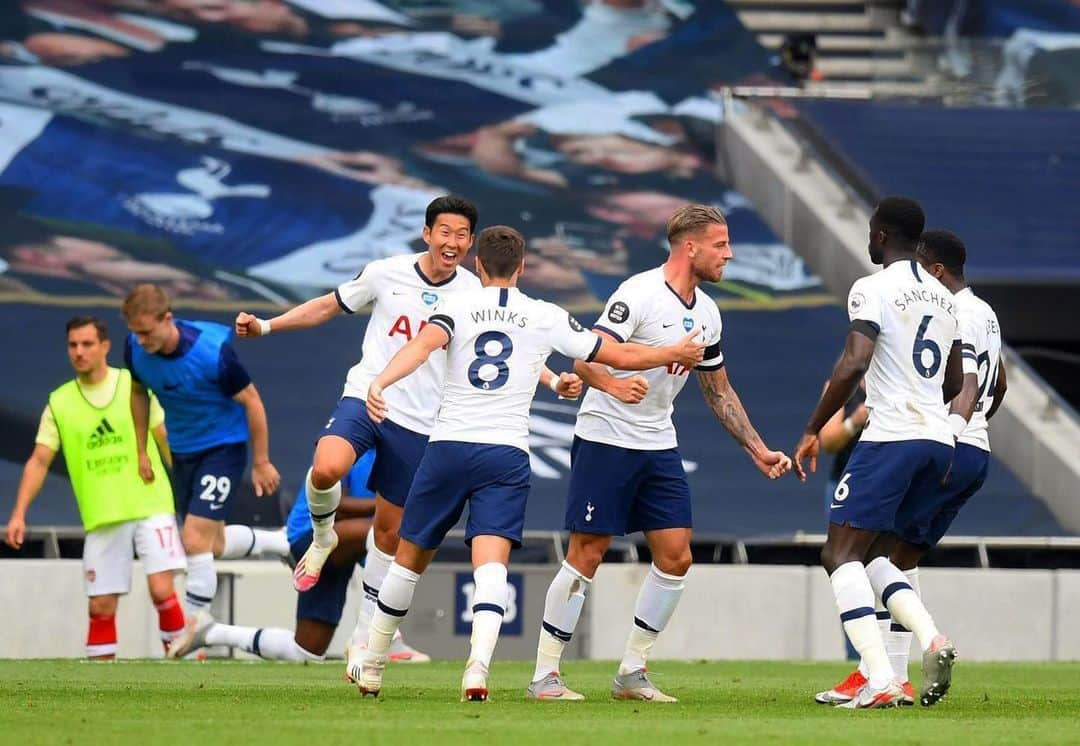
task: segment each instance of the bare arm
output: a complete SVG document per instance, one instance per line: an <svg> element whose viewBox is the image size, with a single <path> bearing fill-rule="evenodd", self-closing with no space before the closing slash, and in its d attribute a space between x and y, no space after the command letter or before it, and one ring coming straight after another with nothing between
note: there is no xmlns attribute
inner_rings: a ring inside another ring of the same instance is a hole
<svg viewBox="0 0 1080 746"><path fill-rule="evenodd" d="M954 342L950 350L947 362L943 384L943 402L948 403L953 401L960 393L964 386L964 376L962 358L962 349L960 343Z"/></svg>
<svg viewBox="0 0 1080 746"><path fill-rule="evenodd" d="M252 451L252 479L256 495L260 497L275 491L280 483L280 477L269 456L269 435L266 411L260 396L254 384L250 383L231 398L243 406L246 414Z"/></svg>
<svg viewBox="0 0 1080 746"><path fill-rule="evenodd" d="M163 463L171 468L172 464L172 459L171 450L168 445L166 427L163 423L152 429L152 435L158 447Z"/></svg>
<svg viewBox="0 0 1080 746"><path fill-rule="evenodd" d="M268 320L270 328L275 332L303 329L320 325L339 315L343 312L335 294L332 292L309 300L283 313ZM242 312L236 317L235 328L238 337L257 337L264 333L259 318L250 313Z"/></svg>
<svg viewBox="0 0 1080 746"><path fill-rule="evenodd" d="M132 379L130 405L135 431L139 474L144 482L148 484L154 481L154 473L147 453L149 413L150 402L149 395L145 387L139 382Z"/></svg>
<svg viewBox="0 0 1080 746"><path fill-rule="evenodd" d="M21 549L25 536L25 519L29 506L40 492L44 484L48 470L57 452L38 442L25 464L22 476L17 490L15 504L6 529L5 542L14 549Z"/></svg>
<svg viewBox="0 0 1080 746"><path fill-rule="evenodd" d="M400 349L370 385L366 403L369 416L375 422L382 422L387 414L386 404L381 394L385 388L408 376L420 367L434 351L448 344L450 340L450 334L437 323L429 323L415 337Z"/></svg>
<svg viewBox="0 0 1080 746"><path fill-rule="evenodd" d="M686 334L676 345L655 347L632 343L618 343L605 336L601 336L601 345L593 361L622 370L647 370L675 363L687 368L693 368L702 360L705 347L703 342L693 341L700 333L697 329Z"/></svg>
<svg viewBox="0 0 1080 746"><path fill-rule="evenodd" d="M868 367L874 350L874 339L858 327L848 332L843 351L823 394L812 415L796 448L794 458L794 467L799 479L805 481L806 474L802 467L802 459L810 458L810 472L816 471L816 461L819 448L818 433L825 424L851 397Z"/></svg>
<svg viewBox="0 0 1080 746"><path fill-rule="evenodd" d="M644 399L648 390L648 384L646 379L639 375L628 378L618 378L610 374L607 366L597 363L588 363L579 360L574 363L574 371L586 385L593 387L625 403L632 404L638 403ZM607 341L618 342L614 338L605 332L594 330L594 333Z"/></svg>
<svg viewBox="0 0 1080 746"><path fill-rule="evenodd" d="M565 373L557 374L545 365L541 371L539 384L554 391L561 398L569 400L575 400L580 397L583 386L581 378L573 373ZM552 389L553 381L555 388Z"/></svg>
<svg viewBox="0 0 1080 746"><path fill-rule="evenodd" d="M995 384L992 403L986 415L988 420L994 415L999 408L1005 396L1007 389L1006 369L1003 360L999 360L998 367L998 373Z"/></svg>
<svg viewBox="0 0 1080 746"><path fill-rule="evenodd" d="M819 432L819 437L823 448L829 453L838 453L860 434L868 419L868 410L864 403L860 404L850 416L844 417L844 407L833 414Z"/></svg>
<svg viewBox="0 0 1080 746"><path fill-rule="evenodd" d="M791 469L791 460L781 452L769 450L753 427L739 397L731 385L725 366L715 370L697 371L698 382L707 404L717 418L724 427L748 454L761 473L771 479L776 479Z"/></svg>
<svg viewBox="0 0 1080 746"><path fill-rule="evenodd" d="M950 414L957 414L964 418L965 421L969 420L975 409L977 403L978 393L978 376L973 373L963 374L961 390L951 401L950 406Z"/></svg>

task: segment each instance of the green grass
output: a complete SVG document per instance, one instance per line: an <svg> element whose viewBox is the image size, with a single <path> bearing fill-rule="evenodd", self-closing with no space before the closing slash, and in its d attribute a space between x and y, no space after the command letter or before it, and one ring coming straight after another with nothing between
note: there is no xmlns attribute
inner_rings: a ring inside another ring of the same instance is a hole
<svg viewBox="0 0 1080 746"><path fill-rule="evenodd" d="M424 666L390 666L380 699L362 699L344 682L342 662L308 665L211 661L171 663L140 661L106 664L75 661L0 661L0 744L72 744L157 746L167 744L350 744L497 744L647 743L651 746L742 743L907 744L1006 743L1080 743L1080 664L958 664L953 692L937 707L881 711L842 711L812 703L811 695L849 672L845 664L734 662L658 663L651 667L657 685L682 699L677 705L612 702L607 691L614 663L572 662L565 667L569 683L589 697L583 703L534 703L522 699L532 664L497 661L492 673L493 701L483 704L458 703L461 663L442 662Z"/></svg>

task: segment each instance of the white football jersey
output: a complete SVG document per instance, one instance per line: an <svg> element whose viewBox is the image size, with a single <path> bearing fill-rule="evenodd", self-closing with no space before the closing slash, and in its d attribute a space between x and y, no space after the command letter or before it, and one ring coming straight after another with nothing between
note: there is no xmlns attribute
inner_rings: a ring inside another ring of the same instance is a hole
<svg viewBox="0 0 1080 746"><path fill-rule="evenodd" d="M447 297L429 321L440 326L452 337L446 354L447 368L441 406L429 441L451 441L514 446L528 453L530 407L544 363L553 350L573 359L591 360L602 344L600 337L583 328L564 310L554 304L530 298L515 288L488 287L479 291Z"/></svg>
<svg viewBox="0 0 1080 746"><path fill-rule="evenodd" d="M361 361L348 372L343 395L366 400L369 385L398 351L420 331L437 305L448 297L480 289L480 282L473 274L459 266L450 278L434 284L425 277L418 264L419 254L390 257L370 262L356 278L339 286L335 292L339 305L348 313L354 313L369 303L374 304L363 341ZM447 359L442 351L437 351L403 385L390 387L385 394L390 419L398 425L421 434L430 434L438 411Z"/></svg>
<svg viewBox="0 0 1080 746"><path fill-rule="evenodd" d="M874 353L865 376L866 404L870 411L869 423L861 435L861 441L876 442L929 439L953 446L954 440L948 421L948 410L942 399L942 389L947 362L953 343L960 339L955 299L951 292L913 260L899 260L875 274L858 279L852 286L847 300L851 322L865 322L875 337Z"/></svg>
<svg viewBox="0 0 1080 746"><path fill-rule="evenodd" d="M1001 333L997 317L990 305L975 295L970 288L964 288L953 296L957 307L962 340L965 346L964 354L966 364L972 357L977 367L979 392L974 411L966 428L959 437L959 442L968 444L990 452L990 446L986 414L992 403L994 390L998 375L998 367L1001 355ZM968 345L972 345L974 349L969 351Z"/></svg>
<svg viewBox="0 0 1080 746"><path fill-rule="evenodd" d="M717 304L700 288L696 288L694 301L688 306L667 282L662 266L632 276L625 280L610 298L593 329L607 333L621 341L656 346L674 345L691 330L699 329L707 346L703 361L697 366L697 370L718 370L725 362L720 347L722 324ZM677 364L639 372L608 369L616 378L628 378L640 374L649 382L648 394L638 404L626 404L597 389L590 388L585 395L577 417L575 435L585 440L638 450L663 450L677 447L677 435L671 418L674 400L687 381L690 370Z"/></svg>

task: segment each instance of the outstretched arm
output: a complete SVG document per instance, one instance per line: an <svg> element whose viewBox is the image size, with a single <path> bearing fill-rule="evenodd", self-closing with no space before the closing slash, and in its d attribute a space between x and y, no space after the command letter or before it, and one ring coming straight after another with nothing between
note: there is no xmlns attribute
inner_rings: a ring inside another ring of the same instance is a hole
<svg viewBox="0 0 1080 746"><path fill-rule="evenodd" d="M698 382L707 404L722 425L749 455L760 472L771 479L776 479L791 469L791 461L783 452L769 450L751 423L743 405L737 394L731 385L725 366L714 370L696 372Z"/></svg>
<svg viewBox="0 0 1080 746"><path fill-rule="evenodd" d="M637 375L627 378L620 378L613 376L605 365L598 363L588 363L579 360L574 363L574 371L586 385L593 387L627 404L635 404L641 402L648 393L648 382L643 376ZM608 342L614 343L618 341L606 332L594 329L594 333Z"/></svg>
<svg viewBox="0 0 1080 746"><path fill-rule="evenodd" d="M329 293L307 301L267 321L246 312L239 313L235 321L235 330L238 337L255 337L267 334L272 330L276 332L308 328L320 325L341 314L343 310L335 293Z"/></svg>
<svg viewBox="0 0 1080 746"><path fill-rule="evenodd" d="M847 336L844 349L835 367L826 389L812 415L796 448L793 466L800 480L805 481L806 473L802 467L802 459L810 458L810 472L816 471L816 462L819 449L818 433L831 416L849 400L869 365L873 352L877 332L865 321L855 321Z"/></svg>
<svg viewBox="0 0 1080 746"><path fill-rule="evenodd" d="M417 370L429 357L433 352L449 343L450 335L439 323L429 323L415 337L400 349L370 385L366 405L369 417L376 423L380 423L387 417L387 407L382 394L383 390Z"/></svg>
<svg viewBox="0 0 1080 746"><path fill-rule="evenodd" d="M618 343L610 341L610 337L601 336L601 344L593 360L621 370L646 370L676 363L686 368L693 368L703 359L705 344L694 339L701 332L694 330L687 334L675 345L655 347L632 343Z"/></svg>

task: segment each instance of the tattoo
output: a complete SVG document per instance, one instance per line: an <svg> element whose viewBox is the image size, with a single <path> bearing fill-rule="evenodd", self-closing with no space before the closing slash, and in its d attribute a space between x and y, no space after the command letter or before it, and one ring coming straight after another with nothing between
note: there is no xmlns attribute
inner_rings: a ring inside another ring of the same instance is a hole
<svg viewBox="0 0 1080 746"><path fill-rule="evenodd" d="M700 387L707 404L719 421L741 446L760 443L760 437L753 428L745 411L736 393L729 383L721 384L712 372L697 372Z"/></svg>

